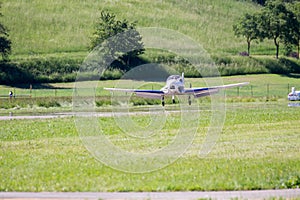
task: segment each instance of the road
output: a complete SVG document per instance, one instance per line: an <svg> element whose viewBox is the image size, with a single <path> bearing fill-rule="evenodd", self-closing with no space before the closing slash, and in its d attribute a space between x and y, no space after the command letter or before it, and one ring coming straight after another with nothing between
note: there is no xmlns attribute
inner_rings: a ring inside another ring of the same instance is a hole
<svg viewBox="0 0 300 200"><path fill-rule="evenodd" d="M122 199L135 200L145 199L158 200L176 200L183 199L187 200L200 199L236 199L267 199L276 198L291 199L300 198L300 189L285 189L283 190L268 190L246 191L224 191L202 192L128 192L111 192L113 193L105 192L96 193L90 192L68 192L64 193L56 192L44 192L40 193L20 192L4 192L0 193L0 198L3 199L44 199L58 200L65 199L73 199L80 200L78 199L91 200L97 199L112 200L118 200Z"/></svg>

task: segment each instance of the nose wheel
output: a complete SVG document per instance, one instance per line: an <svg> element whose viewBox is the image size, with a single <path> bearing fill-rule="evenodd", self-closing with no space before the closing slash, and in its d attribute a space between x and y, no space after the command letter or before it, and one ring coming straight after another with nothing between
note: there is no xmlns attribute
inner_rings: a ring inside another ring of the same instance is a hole
<svg viewBox="0 0 300 200"><path fill-rule="evenodd" d="M165 100L163 95L161 99L162 103L163 108L165 105Z"/></svg>
<svg viewBox="0 0 300 200"><path fill-rule="evenodd" d="M191 96L188 96L188 104L191 105L192 101L191 100Z"/></svg>

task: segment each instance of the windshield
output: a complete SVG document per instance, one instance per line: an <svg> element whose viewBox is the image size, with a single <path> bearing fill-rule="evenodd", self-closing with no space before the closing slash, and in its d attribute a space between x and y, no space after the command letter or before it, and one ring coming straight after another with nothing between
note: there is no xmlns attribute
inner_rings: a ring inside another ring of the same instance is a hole
<svg viewBox="0 0 300 200"><path fill-rule="evenodd" d="M181 79L181 76L177 75L172 75L168 77L167 81L172 80L176 80Z"/></svg>

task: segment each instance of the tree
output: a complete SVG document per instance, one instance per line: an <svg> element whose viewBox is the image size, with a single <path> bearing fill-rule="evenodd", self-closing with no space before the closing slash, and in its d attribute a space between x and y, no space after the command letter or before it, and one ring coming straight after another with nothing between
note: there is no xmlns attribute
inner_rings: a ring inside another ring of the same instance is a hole
<svg viewBox="0 0 300 200"><path fill-rule="evenodd" d="M257 24L257 17L254 15L253 15L246 13L245 15L241 17L237 23L233 26L234 34L237 36L243 36L246 38L247 44L247 49L248 55L250 55L250 51L251 41L258 38L259 34L259 30Z"/></svg>
<svg viewBox="0 0 300 200"><path fill-rule="evenodd" d="M102 50L106 52L107 55L113 59L113 63L109 66L112 68L118 68L122 70L126 70L130 69L130 65L137 59L139 55L144 53L144 46L142 42L142 38L138 31L137 31L135 27L135 23L131 23L126 20L117 20L115 15L110 13L106 11L102 11L98 22L96 23L95 30L91 39L91 44L90 48L93 49L100 46ZM134 49L129 52L124 52L123 49ZM121 33L126 33L124 35Z"/></svg>
<svg viewBox="0 0 300 200"><path fill-rule="evenodd" d="M267 38L269 39L273 39L274 43L276 47L276 58L278 58L280 41L286 44L295 44L295 34L299 28L299 24L293 12L289 11L286 6L284 2L280 0L273 1L268 1L261 14L259 22L260 26L263 31L260 36L261 39Z"/></svg>
<svg viewBox="0 0 300 200"><path fill-rule="evenodd" d="M300 2L296 1L294 2L290 4L289 3L289 8L294 14L298 22L297 24L294 24L296 31L294 35L294 38L296 42L295 46L296 44L297 48L297 58L299 58L300 44Z"/></svg>
<svg viewBox="0 0 300 200"><path fill-rule="evenodd" d="M0 24L0 52L3 61L8 61L9 59L8 57L11 52L11 40L10 42L8 31L6 27L1 23ZM1 12L0 15L1 18L3 16ZM1 5L0 3L0 7L1 9Z"/></svg>

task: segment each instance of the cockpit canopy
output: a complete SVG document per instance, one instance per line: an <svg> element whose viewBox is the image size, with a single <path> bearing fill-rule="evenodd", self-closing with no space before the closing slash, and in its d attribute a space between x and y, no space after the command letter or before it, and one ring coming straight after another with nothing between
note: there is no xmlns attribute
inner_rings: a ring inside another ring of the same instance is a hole
<svg viewBox="0 0 300 200"><path fill-rule="evenodd" d="M173 80L183 82L182 77L179 75L172 75L168 77L167 82L171 81L169 80L175 81Z"/></svg>

